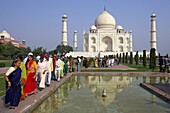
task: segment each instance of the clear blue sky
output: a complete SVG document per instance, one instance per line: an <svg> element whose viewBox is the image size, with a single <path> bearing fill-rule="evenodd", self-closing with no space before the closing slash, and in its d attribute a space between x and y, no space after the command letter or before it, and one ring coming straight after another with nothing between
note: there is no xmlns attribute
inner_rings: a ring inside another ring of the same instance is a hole
<svg viewBox="0 0 170 113"><path fill-rule="evenodd" d="M1 4L0 11L0 31L4 31L2 30L5 29L16 39L25 39L27 45L33 49L41 46L47 50L51 50L55 49L57 45L61 43L62 19L62 14L67 14L68 18L68 39L69 45L73 46L73 34L76 29L78 33L78 50L82 50L82 36L83 30L88 31L90 27L94 22L97 16L104 10L104 6L106 6L106 10L116 19L116 23L122 25L126 31L132 29L133 33L133 49L136 51L141 51L145 49L148 51L150 48L150 19L150 15L155 11L157 18L157 45L158 51L163 54L170 53L170 20L170 13L169 15L170 7L170 0L1 0L0 3Z"/></svg>

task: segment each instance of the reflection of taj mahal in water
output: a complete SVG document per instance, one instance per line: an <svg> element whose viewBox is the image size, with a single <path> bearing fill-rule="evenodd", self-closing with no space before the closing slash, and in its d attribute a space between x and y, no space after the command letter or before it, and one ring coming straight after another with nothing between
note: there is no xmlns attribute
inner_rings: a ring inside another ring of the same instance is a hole
<svg viewBox="0 0 170 113"><path fill-rule="evenodd" d="M104 105L107 105L114 101L115 98L118 93L122 92L125 87L131 86L132 82L132 77L122 76L113 76L115 77L111 76L88 76L86 79L88 82L91 92L94 92L96 96L95 96L100 103ZM106 90L107 95L106 97L102 97L102 91L105 90Z"/></svg>

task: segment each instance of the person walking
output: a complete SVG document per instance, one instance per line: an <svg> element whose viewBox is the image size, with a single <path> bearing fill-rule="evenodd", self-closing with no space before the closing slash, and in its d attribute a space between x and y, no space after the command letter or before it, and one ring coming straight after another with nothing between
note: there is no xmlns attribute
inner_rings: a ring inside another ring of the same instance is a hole
<svg viewBox="0 0 170 113"><path fill-rule="evenodd" d="M20 83L21 75L22 71L20 67L19 67L21 63L21 61L19 58L15 60L14 61L13 65L9 68L5 75L6 85L5 103L5 105L9 105L9 109L15 109L18 105L20 101L21 95L21 87Z"/></svg>
<svg viewBox="0 0 170 113"><path fill-rule="evenodd" d="M48 74L48 68L45 61L43 61L44 59L45 58L41 57L39 62L38 63L38 70L37 70L40 76L39 90L41 91L41 90L45 88L45 81L46 77Z"/></svg>
<svg viewBox="0 0 170 113"><path fill-rule="evenodd" d="M34 93L35 95L37 93L36 80L36 75L37 65L35 61L33 59L33 54L29 53L31 54L28 56L28 59L26 63L27 78L27 80L24 88L24 92L26 97L30 94Z"/></svg>

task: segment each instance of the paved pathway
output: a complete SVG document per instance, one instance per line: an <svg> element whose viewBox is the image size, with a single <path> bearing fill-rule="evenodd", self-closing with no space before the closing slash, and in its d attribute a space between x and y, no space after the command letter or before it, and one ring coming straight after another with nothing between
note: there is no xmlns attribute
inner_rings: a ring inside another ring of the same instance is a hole
<svg viewBox="0 0 170 113"><path fill-rule="evenodd" d="M6 71L10 68L8 67L3 67L5 68L0 68L0 74L2 74L6 73Z"/></svg>

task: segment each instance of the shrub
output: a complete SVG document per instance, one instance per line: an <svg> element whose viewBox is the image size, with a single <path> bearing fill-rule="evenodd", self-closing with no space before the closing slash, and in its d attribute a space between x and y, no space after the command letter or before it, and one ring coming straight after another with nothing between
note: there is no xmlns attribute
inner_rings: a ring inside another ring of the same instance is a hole
<svg viewBox="0 0 170 113"><path fill-rule="evenodd" d="M5 63L0 63L0 67L5 67Z"/></svg>

